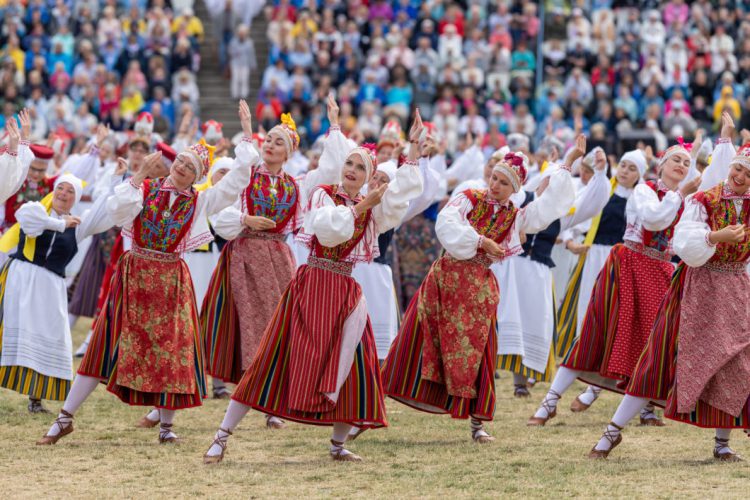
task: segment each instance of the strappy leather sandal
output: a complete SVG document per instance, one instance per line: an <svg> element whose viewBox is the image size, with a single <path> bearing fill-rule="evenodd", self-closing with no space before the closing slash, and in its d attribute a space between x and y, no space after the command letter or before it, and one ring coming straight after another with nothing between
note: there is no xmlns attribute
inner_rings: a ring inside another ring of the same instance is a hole
<svg viewBox="0 0 750 500"><path fill-rule="evenodd" d="M713 452L713 455L716 460L723 462L740 462L744 460L740 455L736 453L728 447L729 440L725 439L715 438L715 441L719 448L727 448L729 451L721 453L715 448Z"/></svg>
<svg viewBox="0 0 750 500"><path fill-rule="evenodd" d="M167 424L165 423L161 423L160 426L159 436L158 440L160 444L179 443L180 439L176 436L170 436L173 425L172 423Z"/></svg>
<svg viewBox="0 0 750 500"><path fill-rule="evenodd" d="M228 435L223 439L219 437L216 437L209 448L209 451L216 443L221 449L221 455L208 455L208 451L204 454L203 459L203 463L208 465L217 464L223 461L224 456L226 451L228 437L232 435L233 433L227 430L221 428L218 430Z"/></svg>
<svg viewBox="0 0 750 500"><path fill-rule="evenodd" d="M529 418L527 422L527 426L544 426L548 421L556 416L556 412L557 406L551 406L546 397L542 402L541 407L547 412L548 416L546 417L539 417L533 416ZM556 399L556 401L560 401L561 395L553 391L549 391Z"/></svg>
<svg viewBox="0 0 750 500"><path fill-rule="evenodd" d="M472 439L475 443L480 444L488 444L494 442L496 438L486 433L483 428L472 431Z"/></svg>
<svg viewBox="0 0 750 500"><path fill-rule="evenodd" d="M48 409L44 407L41 400L33 398L29 398L29 403L27 408L30 413L35 414L49 414L53 413L48 410Z"/></svg>
<svg viewBox="0 0 750 500"><path fill-rule="evenodd" d="M531 397L530 396L530 392L527 387L526 384L515 384L514 387L514 397L521 398Z"/></svg>
<svg viewBox="0 0 750 500"><path fill-rule="evenodd" d="M57 425L59 429L59 432L53 436L46 435L36 442L36 445L54 445L63 437L73 432L74 431L73 422L73 415L61 409L60 413L66 417L71 419L67 426L60 420L60 416L56 418L53 425Z"/></svg>
<svg viewBox="0 0 750 500"><path fill-rule="evenodd" d="M350 462L361 462L364 460L359 456L350 452L344 448L344 443L336 441L331 438L331 443L335 449L330 449L330 454L331 458L335 461Z"/></svg>
<svg viewBox="0 0 750 500"><path fill-rule="evenodd" d="M602 436L610 442L610 448L607 450L597 450L595 445L588 454L588 458L593 459L606 459L612 450L622 442L622 433L621 435L622 428L610 421L611 426L615 427L618 431L615 437L613 430L606 429Z"/></svg>
<svg viewBox="0 0 750 500"><path fill-rule="evenodd" d="M272 421L273 416L269 415L265 415L266 421L266 426L268 429L279 430L284 429L286 426L285 422L277 417L276 416L277 421Z"/></svg>

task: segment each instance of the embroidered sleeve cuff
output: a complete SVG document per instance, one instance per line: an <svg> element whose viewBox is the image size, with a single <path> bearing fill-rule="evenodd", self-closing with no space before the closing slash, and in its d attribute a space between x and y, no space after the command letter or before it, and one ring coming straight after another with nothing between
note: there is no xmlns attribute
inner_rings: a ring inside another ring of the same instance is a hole
<svg viewBox="0 0 750 500"><path fill-rule="evenodd" d="M19 142L19 146L30 146L30 141L28 140L20 140Z"/></svg>
<svg viewBox="0 0 750 500"><path fill-rule="evenodd" d="M717 144L731 143L731 139L729 138L720 138L717 140Z"/></svg>
<svg viewBox="0 0 750 500"><path fill-rule="evenodd" d="M11 156L16 157L18 156L18 152L16 151L14 151L6 150L6 153Z"/></svg>
<svg viewBox="0 0 750 500"><path fill-rule="evenodd" d="M89 151L89 155L94 156L98 156L100 152L100 151L99 147L95 144L92 144L92 145Z"/></svg>
<svg viewBox="0 0 750 500"><path fill-rule="evenodd" d="M251 145L253 141L252 137L244 136L244 134L241 140L241 141L250 143Z"/></svg>
<svg viewBox="0 0 750 500"><path fill-rule="evenodd" d="M332 132L336 131L340 131L341 129L339 125L331 125L328 130L327 134L325 135L329 135Z"/></svg>
<svg viewBox="0 0 750 500"><path fill-rule="evenodd" d="M480 235L478 239L477 245L477 249L479 249L481 248L485 237L481 235Z"/></svg>
<svg viewBox="0 0 750 500"><path fill-rule="evenodd" d="M135 184L133 179L135 178L131 177L128 181L128 182L133 188L137 190L140 189L141 186Z"/></svg>
<svg viewBox="0 0 750 500"><path fill-rule="evenodd" d="M402 164L405 165L413 166L417 166L419 165L419 161L417 160L407 160Z"/></svg>
<svg viewBox="0 0 750 500"><path fill-rule="evenodd" d="M707 231L709 232L706 232L705 239L706 244L710 247L714 247L718 244L711 242L710 237L711 231Z"/></svg>

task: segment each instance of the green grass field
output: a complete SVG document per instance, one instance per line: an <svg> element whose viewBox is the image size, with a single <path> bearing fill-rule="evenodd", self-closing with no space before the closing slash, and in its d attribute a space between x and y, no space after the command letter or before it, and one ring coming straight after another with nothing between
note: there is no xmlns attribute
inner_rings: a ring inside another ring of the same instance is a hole
<svg viewBox="0 0 750 500"><path fill-rule="evenodd" d="M283 431L266 431L262 415L252 411L232 436L224 462L217 466L203 466L201 458L222 418L228 401L207 400L203 407L178 413L174 429L184 441L177 445L158 445L158 431L133 428L145 409L123 405L101 385L76 415L76 431L53 447L37 447L33 443L46 432L54 417L28 415L24 396L0 389L0 474L3 498L75 497L96 498L129 497L152 498L193 496L239 498L398 497L502 498L617 497L748 498L750 490L750 463L718 464L712 458L713 432L671 422L664 428L627 427L623 442L608 461L590 461L586 457L618 403L620 397L606 392L586 414L571 414L568 408L581 384L564 396L557 417L545 428L527 428L525 423L549 386L542 383L532 390L532 399L513 399L511 377L505 373L498 383L498 408L489 430L498 440L492 445L478 446L471 441L467 422L420 413L388 400L390 428L364 433L350 448L366 460L362 464L334 463L326 455L330 429L291 424ZM737 451L750 456L750 442L741 431L733 433L732 445ZM79 321L74 333L74 345L82 339L89 322ZM62 404L48 401L47 406L56 412Z"/></svg>

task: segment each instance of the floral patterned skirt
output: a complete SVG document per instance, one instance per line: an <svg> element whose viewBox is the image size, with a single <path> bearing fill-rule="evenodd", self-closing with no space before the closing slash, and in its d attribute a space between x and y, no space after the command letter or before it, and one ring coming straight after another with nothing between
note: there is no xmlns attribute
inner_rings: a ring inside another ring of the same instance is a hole
<svg viewBox="0 0 750 500"><path fill-rule="evenodd" d="M682 263L675 272L668 292L657 316L648 342L634 371L626 392L634 396L647 398L665 408L665 417L704 428L750 428L750 378L747 373L750 368L750 330L748 326L750 315L747 304L750 299L750 278L744 273L734 275L714 272L704 268L689 268ZM729 289L733 295L732 300L705 300L706 297L722 297ZM683 407L686 399L690 404L688 408Z"/></svg>
<svg viewBox="0 0 750 500"><path fill-rule="evenodd" d="M206 391L202 351L200 344L197 309L189 270L183 260L178 258L159 260L130 251L124 254L119 261L111 283L106 305L95 321L93 337L77 373L102 379L109 391L128 404L177 409L200 406Z"/></svg>
<svg viewBox="0 0 750 500"><path fill-rule="evenodd" d="M495 332L496 315L499 296L496 279L488 268L477 262L458 261L448 255L437 260L407 310L400 331L383 366L382 371L387 395L416 409L432 413L448 413L454 418L466 418L470 416L484 420L493 420L495 401L494 376L497 346Z"/></svg>
<svg viewBox="0 0 750 500"><path fill-rule="evenodd" d="M441 249L435 231L435 222L422 214L415 217L403 224L394 234L393 246L398 258L397 276L400 283L400 302L402 306L409 304L421 285L432 265L438 257Z"/></svg>
<svg viewBox="0 0 750 500"><path fill-rule="evenodd" d="M97 311L97 305L99 294L112 247L119 231L115 229L111 229L103 233L94 235L90 246L87 252L77 279L75 289L70 300L69 309L70 314L87 317L94 317Z"/></svg>

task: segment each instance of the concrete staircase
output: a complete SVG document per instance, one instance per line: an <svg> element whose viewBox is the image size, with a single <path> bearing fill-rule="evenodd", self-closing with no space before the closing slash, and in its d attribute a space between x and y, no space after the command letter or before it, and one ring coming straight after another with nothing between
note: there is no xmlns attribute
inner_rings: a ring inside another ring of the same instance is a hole
<svg viewBox="0 0 750 500"><path fill-rule="evenodd" d="M230 138L241 130L237 112L237 102L230 98L230 80L221 72L218 55L219 42L213 30L212 22L203 0L195 2L195 12L204 24L205 32L205 37L201 47L201 67L197 77L197 81L200 91L201 122L211 119L224 123L224 136ZM257 100L257 95L261 83L263 70L267 64L269 51L269 45L266 36L266 25L262 12L254 20L251 29L251 36L255 46L259 69L251 74L250 83L251 93L247 100L253 113ZM253 123L258 123L254 116Z"/></svg>

